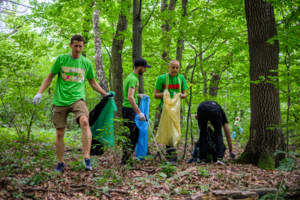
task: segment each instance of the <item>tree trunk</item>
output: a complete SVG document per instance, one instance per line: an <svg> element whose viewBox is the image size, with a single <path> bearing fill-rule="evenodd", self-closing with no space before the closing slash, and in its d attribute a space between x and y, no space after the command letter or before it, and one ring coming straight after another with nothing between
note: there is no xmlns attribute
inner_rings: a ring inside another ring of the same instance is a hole
<svg viewBox="0 0 300 200"><path fill-rule="evenodd" d="M182 35L179 40L178 38L177 44L176 55L176 59L180 62L180 66L182 62L182 53L184 46L184 41L182 37ZM182 16L183 18L187 16L187 7L186 9L187 4L187 0L182 0L182 8L183 12Z"/></svg>
<svg viewBox="0 0 300 200"><path fill-rule="evenodd" d="M171 60L170 57L170 51L171 37L169 34L170 31L172 27L169 25L172 21L172 17L170 15L169 18L165 20L165 22L162 26L163 35L162 40L164 47L163 53L162 56L163 58L166 62L167 63ZM173 12L175 9L177 0L170 0L168 7L168 10ZM168 1L163 0L162 4L164 4L161 6L166 6L166 2ZM162 7L161 10L163 12L164 12ZM166 9L166 7L163 8ZM166 43L167 45L164 44Z"/></svg>
<svg viewBox="0 0 300 200"><path fill-rule="evenodd" d="M250 163L256 165L261 168L268 169L273 169L278 165L280 160L284 157L284 154L279 154L273 156L275 150L285 150L284 137L281 129L268 129L269 127L273 127L281 123L280 103L279 94L279 88L275 89L274 85L270 83L261 82L257 84L250 83L251 118L250 131L250 137L244 152L236 162L241 163ZM278 70L279 44L278 40L275 40L273 44L267 42L269 39L277 35L275 19L274 14L274 10L270 2L267 2L263 0L245 0L245 5L248 33L248 37L250 60L250 81L258 81L260 76L264 76L265 80L269 80L268 76L278 76L278 72L270 72L270 70Z"/></svg>
<svg viewBox="0 0 300 200"><path fill-rule="evenodd" d="M154 129L155 130L157 130L159 125L161 114L161 109L158 104L156 108L155 118ZM161 7L161 13L165 12L165 11L168 7L168 0L162 0ZM166 25L167 27L166 23L162 23L161 28L161 29L163 33L163 35L166 30ZM161 65L161 67L160 72L163 73L163 67L166 65L165 64ZM162 56L165 61L164 56L165 52L164 50ZM161 39L163 42L163 37Z"/></svg>
<svg viewBox="0 0 300 200"><path fill-rule="evenodd" d="M121 118L122 118L121 107L122 109L123 97L123 78L122 57L122 53L125 36L121 33L126 30L127 30L128 22L126 16L125 16L122 11L119 16L116 33L113 40L112 55L111 70L112 68L112 86L114 93L115 91L115 95L114 99L118 110L115 116ZM124 0L122 0L123 4Z"/></svg>
<svg viewBox="0 0 300 200"><path fill-rule="evenodd" d="M132 60L133 62L137 59L142 57L142 13L141 9L142 5L142 1L140 0L133 0L133 30L132 49ZM143 93L145 92L144 89L143 76L139 76L139 93Z"/></svg>
<svg viewBox="0 0 300 200"><path fill-rule="evenodd" d="M92 28L92 16L91 18L92 14L93 16L92 9L95 3L94 2L90 2L89 5L87 5L84 11L84 15L83 31L83 35L85 47L88 44L90 38L89 37L89 33ZM86 56L87 46L83 49L82 54L85 58Z"/></svg>
<svg viewBox="0 0 300 200"><path fill-rule="evenodd" d="M220 88L218 88L221 76L221 74L213 74L212 79L211 77L211 82L209 88L209 95L213 97L216 97L218 92L218 89Z"/></svg>
<svg viewBox="0 0 300 200"><path fill-rule="evenodd" d="M107 92L109 91L107 79L105 75L105 70L104 70L102 53L101 42L99 24L99 11L98 9L94 9L93 16L93 23L94 37L95 55L95 59L97 76L99 83L99 84L103 90Z"/></svg>

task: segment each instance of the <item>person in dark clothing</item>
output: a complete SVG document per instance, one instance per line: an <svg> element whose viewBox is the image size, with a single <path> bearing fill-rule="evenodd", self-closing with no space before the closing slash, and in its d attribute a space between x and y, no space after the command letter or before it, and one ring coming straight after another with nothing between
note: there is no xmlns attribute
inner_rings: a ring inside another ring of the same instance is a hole
<svg viewBox="0 0 300 200"><path fill-rule="evenodd" d="M224 154L223 146L222 127L223 126L228 145L230 156L230 158L235 158L235 153L232 152L232 143L227 119L225 114L221 106L217 102L213 101L205 101L200 103L197 110L197 116L195 116L198 121L198 125L200 130L200 140L199 144L200 152L200 163L206 163L207 159L207 124L209 120L214 128L214 142L216 146L216 153L217 163L222 165L226 164L222 161Z"/></svg>
<svg viewBox="0 0 300 200"><path fill-rule="evenodd" d="M142 113L138 107L138 96L142 98L148 95L142 94L138 94L139 85L139 81L138 76L142 76L145 71L146 73L146 68L152 68L147 63L145 59L140 58L134 61L134 70L128 76L125 80L123 85L123 89L124 99L122 110L122 117L124 120L124 126L129 127L129 133L125 136L130 140L123 143L123 152L122 157L121 164L127 164L127 160L129 159L131 155L134 151L138 140L139 134L139 130L135 122L135 115L138 115L140 121L146 121L146 115Z"/></svg>

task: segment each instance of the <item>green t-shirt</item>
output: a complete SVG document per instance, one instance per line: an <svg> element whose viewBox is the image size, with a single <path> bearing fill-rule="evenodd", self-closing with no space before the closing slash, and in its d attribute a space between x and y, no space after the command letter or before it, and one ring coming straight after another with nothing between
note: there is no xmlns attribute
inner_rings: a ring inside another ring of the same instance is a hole
<svg viewBox="0 0 300 200"><path fill-rule="evenodd" d="M91 79L95 77L93 67L91 63L88 59L81 55L79 59L75 59L71 57L70 53L67 54L59 55L50 70L54 74L58 74L57 82L53 100L52 103L58 106L68 106L72 104L76 101L80 99L85 100L85 79Z"/></svg>
<svg viewBox="0 0 300 200"><path fill-rule="evenodd" d="M166 86L166 75L170 76L169 77L169 81L168 90L170 93L171 98L173 98L174 94L174 92L179 93L179 86L178 75L180 79L181 88L181 92L185 91L187 89L187 85L184 76L182 75L177 74L175 77L172 77L168 74L164 74L160 76L159 76L156 83L155 88L156 89L161 91L159 92L163 92L165 90ZM160 108L161 107L163 106L163 98L161 98Z"/></svg>
<svg viewBox="0 0 300 200"><path fill-rule="evenodd" d="M138 106L138 94L139 84L138 75L137 75L133 72L131 72L125 80L123 85L123 89L124 99L123 106L128 108L132 108L128 100L128 92L129 88L133 88L135 89L134 96L135 101Z"/></svg>

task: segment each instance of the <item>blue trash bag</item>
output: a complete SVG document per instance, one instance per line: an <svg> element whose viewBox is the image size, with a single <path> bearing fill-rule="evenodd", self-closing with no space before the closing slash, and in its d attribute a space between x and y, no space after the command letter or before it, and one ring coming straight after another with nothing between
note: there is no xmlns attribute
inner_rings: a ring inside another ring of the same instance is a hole
<svg viewBox="0 0 300 200"><path fill-rule="evenodd" d="M233 131L231 135L231 138L235 139L236 137L236 131Z"/></svg>
<svg viewBox="0 0 300 200"><path fill-rule="evenodd" d="M242 128L240 128L240 134L242 134L244 129Z"/></svg>
<svg viewBox="0 0 300 200"><path fill-rule="evenodd" d="M140 121L138 117L138 115L136 115L135 118L135 122L137 126L139 129L139 136L138 141L136 147L136 156L139 160L143 160L145 159L143 158L147 156L148 138L148 121ZM149 115L150 99L149 97L143 97L140 103L139 110L146 115L147 119L149 119Z"/></svg>

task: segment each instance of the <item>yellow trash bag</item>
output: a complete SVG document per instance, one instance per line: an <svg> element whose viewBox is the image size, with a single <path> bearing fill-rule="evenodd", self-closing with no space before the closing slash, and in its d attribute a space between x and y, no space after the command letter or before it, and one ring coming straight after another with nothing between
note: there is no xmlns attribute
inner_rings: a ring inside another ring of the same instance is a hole
<svg viewBox="0 0 300 200"><path fill-rule="evenodd" d="M163 101L163 106L162 113L158 129L157 134L155 139L157 143L161 143L172 147L176 147L180 141L181 139L180 117L181 95L181 85L179 75L178 77L179 89L179 93L175 94L171 100L170 94L168 90L168 84L169 74L167 74L166 77L166 88L164 92Z"/></svg>

